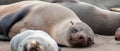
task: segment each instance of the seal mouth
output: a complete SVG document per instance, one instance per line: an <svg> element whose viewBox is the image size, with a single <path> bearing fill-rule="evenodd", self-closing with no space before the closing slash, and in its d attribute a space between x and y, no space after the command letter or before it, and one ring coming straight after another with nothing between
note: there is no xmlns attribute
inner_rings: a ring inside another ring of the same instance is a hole
<svg viewBox="0 0 120 51"><path fill-rule="evenodd" d="M116 37L115 38L116 41L120 41L120 39Z"/></svg>
<svg viewBox="0 0 120 51"><path fill-rule="evenodd" d="M90 39L92 38L87 38L86 40L84 36L80 36L79 38L75 37L71 37L70 39L70 43L72 47L88 47L92 45L93 44L95 43Z"/></svg>

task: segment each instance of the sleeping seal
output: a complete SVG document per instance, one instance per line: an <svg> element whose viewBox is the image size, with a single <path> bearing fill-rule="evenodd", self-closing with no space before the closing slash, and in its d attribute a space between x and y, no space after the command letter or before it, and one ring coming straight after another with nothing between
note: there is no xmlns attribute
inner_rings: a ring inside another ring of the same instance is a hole
<svg viewBox="0 0 120 51"><path fill-rule="evenodd" d="M119 23L120 17L120 13L118 12L114 12L102 9L93 5L83 2L81 2L78 0L62 0L58 2L55 3L58 3L74 11L82 21L89 25L93 30L96 34L109 35L114 35L116 29L117 30L120 26L120 21Z"/></svg>
<svg viewBox="0 0 120 51"><path fill-rule="evenodd" d="M12 39L10 42L10 44L12 51L58 51L58 47L56 42L45 32L41 30L26 30L18 34L14 37Z"/></svg>
<svg viewBox="0 0 120 51"><path fill-rule="evenodd" d="M1 22L0 25L2 25L4 28L2 29L3 33L3 34L7 34L8 36L12 38L12 37L18 33L19 33L20 30L24 28L36 30L42 30L46 32L59 44L69 47L74 47L89 46L93 44L94 38L94 33L90 27L79 19L75 13L71 10L58 4L54 3L50 3L39 1L28 1L27 3L24 1L21 3L26 3L21 6L23 8L20 8L20 5L19 7L20 9L17 11L10 14L8 14L2 17L4 18L0 21ZM8 5L10 6L14 5L13 3L12 5ZM7 29L4 29L5 27ZM8 21L5 20L10 20ZM11 9L10 7L9 9ZM24 6L26 7L23 7ZM12 18L9 18L10 17Z"/></svg>
<svg viewBox="0 0 120 51"><path fill-rule="evenodd" d="M92 4L101 8L104 9L108 10L108 9L116 7L120 7L120 0L78 0L80 1Z"/></svg>

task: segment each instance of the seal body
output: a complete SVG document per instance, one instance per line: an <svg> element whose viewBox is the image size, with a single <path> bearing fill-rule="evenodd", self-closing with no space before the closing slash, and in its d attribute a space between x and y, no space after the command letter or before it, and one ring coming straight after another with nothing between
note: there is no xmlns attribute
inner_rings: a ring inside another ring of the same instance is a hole
<svg viewBox="0 0 120 51"><path fill-rule="evenodd" d="M120 1L120 0L78 0L80 1L92 4L101 8L104 9L108 10L108 9L116 7L120 7L120 3L119 5Z"/></svg>
<svg viewBox="0 0 120 51"><path fill-rule="evenodd" d="M118 30L116 29L120 26L119 22L120 18L119 14L120 16L120 13L118 12L114 12L102 9L93 5L87 3L81 2L77 0L68 1L70 0L67 1L67 0L64 1L64 0L60 2L56 2L74 11L82 21L88 24L93 30L96 34L110 35L114 35L115 31L116 30Z"/></svg>
<svg viewBox="0 0 120 51"><path fill-rule="evenodd" d="M50 3L39 1L28 1L26 4L26 1L21 2L19 3L25 3L18 7L21 10L16 10L18 11L14 12L12 16L10 16L11 17L13 17L13 19L9 19L9 18L3 20L2 18L2 21L0 22L3 22L8 19L8 20L12 20L13 21L8 23L12 25L12 26L7 26L5 27L9 27L11 28L5 28L7 29L5 30L3 28L2 30L7 33L8 33L8 34L8 36L12 38L15 35L20 32L20 30L24 28L38 30L42 30L46 32L59 44L64 45L68 47L73 47L88 46L92 45L94 40L94 33L90 27L79 19L75 13L71 10L58 4L54 3ZM24 13L26 14L20 14L22 13L27 9L24 9L28 6L30 6L28 10L30 10ZM7 17L9 17L10 13L9 15L8 13L7 15L3 16L3 18ZM12 5L8 5L10 6L14 5L13 3ZM22 19L17 18L19 17L22 18ZM17 19L17 22L13 20L16 20ZM0 25L4 25L6 24L2 24ZM9 30L8 32L6 30L7 30L10 29ZM25 16L20 16L23 15ZM9 9L11 9L10 7ZM56 11L57 9L57 13ZM79 45L76 45L77 44Z"/></svg>
<svg viewBox="0 0 120 51"><path fill-rule="evenodd" d="M103 9L108 10L111 8L113 8L116 7L114 8L118 7L119 8L120 7L119 2L120 4L120 0L80 0L78 1L83 2L91 4L99 7ZM54 2L57 2L60 1L58 2L63 1L76 1L74 0L51 0ZM45 1L47 0L43 0ZM49 0L49 2L50 2L50 1Z"/></svg>
<svg viewBox="0 0 120 51"><path fill-rule="evenodd" d="M109 10L110 8L119 7L120 7L119 2L120 4L120 0L80 0L78 1L85 2L91 4L92 4L99 7L103 9ZM8 0L1 0L0 3L1 4L9 4L21 1L26 1L24 0L10 0L12 1ZM52 2L56 2L57 1L57 2L62 0L55 0L56 1L52 0L38 0L41 1ZM37 0L33 0L31 1L35 1Z"/></svg>
<svg viewBox="0 0 120 51"><path fill-rule="evenodd" d="M12 51L26 51L24 50L29 51L35 50L38 51L58 51L58 47L56 42L48 35L49 34L45 32L40 30L26 30L18 34L14 37L12 39L10 42L10 44Z"/></svg>

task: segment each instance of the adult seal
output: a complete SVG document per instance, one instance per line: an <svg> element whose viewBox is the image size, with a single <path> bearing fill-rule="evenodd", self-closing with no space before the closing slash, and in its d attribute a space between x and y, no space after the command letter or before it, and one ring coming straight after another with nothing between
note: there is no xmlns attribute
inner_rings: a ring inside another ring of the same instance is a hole
<svg viewBox="0 0 120 51"><path fill-rule="evenodd" d="M102 9L93 5L83 2L81 2L78 0L61 0L55 3L58 3L74 11L80 19L91 27L96 34L109 35L114 35L115 31L120 27L120 23L119 25L120 21L119 23L120 17L120 13L119 12L115 12Z"/></svg>
<svg viewBox="0 0 120 51"><path fill-rule="evenodd" d="M99 7L103 9L109 10L110 8L119 7L120 7L120 6L119 2L120 4L120 0L78 0L84 2L91 4L92 4Z"/></svg>
<svg viewBox="0 0 120 51"><path fill-rule="evenodd" d="M9 15L11 15L11 14L10 14L3 16L3 18L1 22L1 25L6 25L8 26L3 26L7 29L2 29L3 33L5 32L8 36L12 38L12 37L18 33L19 33L20 30L24 28L38 30L42 30L46 32L59 44L69 47L74 47L89 46L93 44L94 38L94 33L90 27L79 19L75 13L69 9L65 7L61 6L58 4L54 3L50 3L39 1L27 1L28 2L26 3L27 2L25 1L21 2L26 4L22 4L21 9L16 11L16 12L13 13L12 16ZM4 24L5 20L10 20L12 20L6 23L8 24ZM11 16L10 17L14 18L12 19L8 18L7 17ZM8 5L10 6L14 5L13 3L12 5ZM10 7L9 9L11 9ZM56 11L57 9L57 13ZM7 18L7 19L4 19L6 18ZM20 9L20 6L19 7ZM23 7L24 6L26 7Z"/></svg>
<svg viewBox="0 0 120 51"><path fill-rule="evenodd" d="M120 5L119 2L120 4L120 0L80 0L78 1L83 2L91 4L96 6L102 9L109 10L110 8L114 8L118 7L119 9ZM54 2L58 1L56 2L60 1L64 1L62 0L51 0ZM45 0L43 1L52 2L49 0L50 1ZM70 1L68 0L63 0L66 1Z"/></svg>

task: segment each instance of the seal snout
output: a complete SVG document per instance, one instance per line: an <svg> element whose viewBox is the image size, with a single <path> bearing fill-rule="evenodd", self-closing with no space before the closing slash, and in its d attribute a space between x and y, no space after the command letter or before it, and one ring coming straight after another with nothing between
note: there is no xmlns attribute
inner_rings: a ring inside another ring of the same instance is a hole
<svg viewBox="0 0 120 51"><path fill-rule="evenodd" d="M73 47L85 47L92 44L91 41L92 43L91 39L90 39L87 37L83 35L75 34L71 36L70 43L71 43Z"/></svg>
<svg viewBox="0 0 120 51"><path fill-rule="evenodd" d="M79 42L84 42L85 40L84 36L80 35L82 36L79 36L75 35L77 36L72 36L71 40L74 41L76 41L77 44L77 40Z"/></svg>

